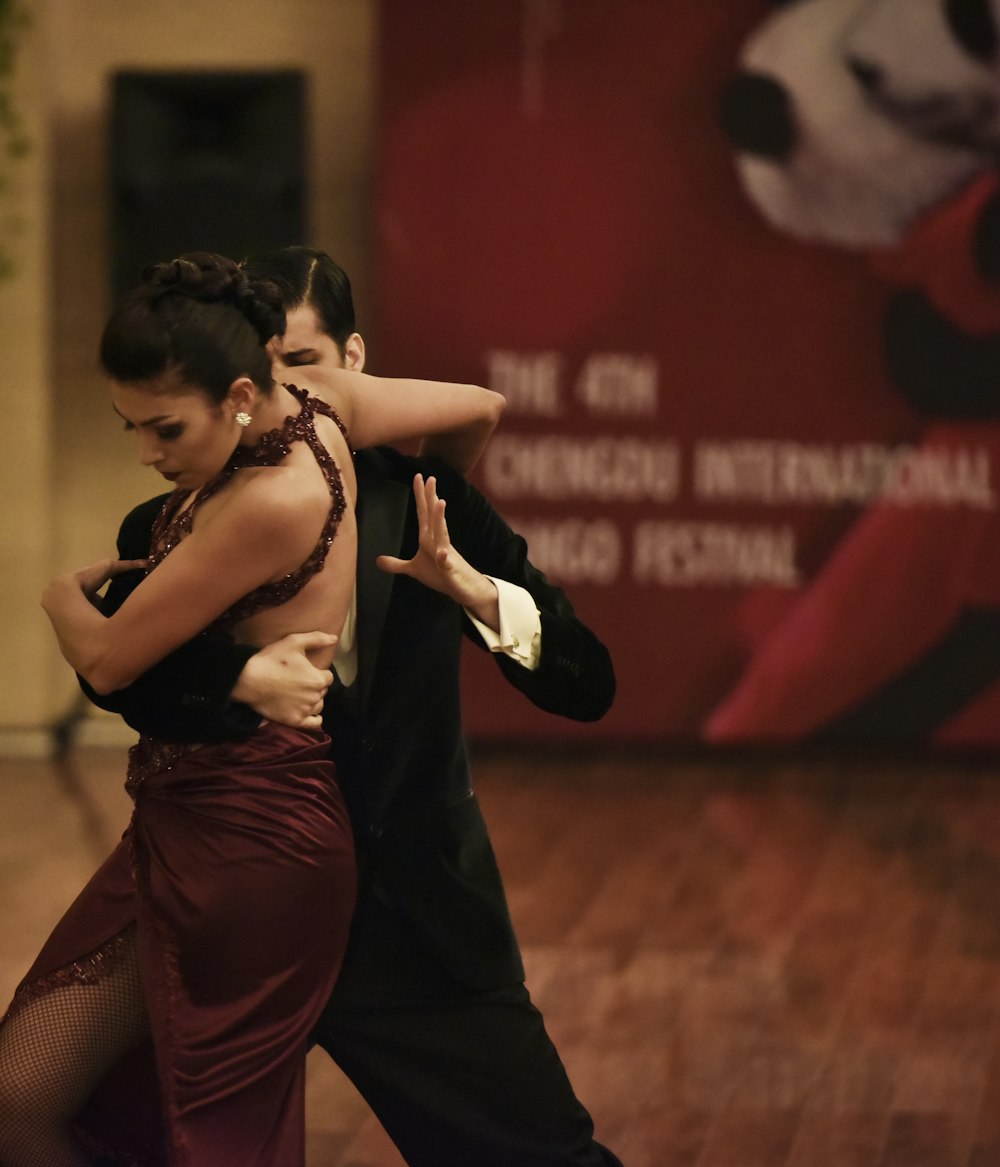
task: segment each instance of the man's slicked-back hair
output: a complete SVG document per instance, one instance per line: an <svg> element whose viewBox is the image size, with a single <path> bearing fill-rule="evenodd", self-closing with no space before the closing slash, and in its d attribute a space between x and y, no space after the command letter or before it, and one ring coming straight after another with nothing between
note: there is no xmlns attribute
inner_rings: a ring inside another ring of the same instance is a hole
<svg viewBox="0 0 1000 1167"><path fill-rule="evenodd" d="M326 252L305 246L291 246L251 256L244 261L242 266L251 282L264 281L278 287L283 307L287 313L305 303L315 309L323 330L336 344L342 355L348 338L356 331L355 312L350 282L346 273Z"/></svg>

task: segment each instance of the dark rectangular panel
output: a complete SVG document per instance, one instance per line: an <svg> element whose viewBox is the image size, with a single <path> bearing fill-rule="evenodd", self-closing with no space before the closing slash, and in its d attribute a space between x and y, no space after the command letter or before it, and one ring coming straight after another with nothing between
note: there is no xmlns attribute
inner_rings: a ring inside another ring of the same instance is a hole
<svg viewBox="0 0 1000 1167"><path fill-rule="evenodd" d="M306 149L306 83L301 71L241 71L120 72L113 77L111 118L112 282L116 296L137 284L142 267L193 250L212 250L237 258L265 248L301 243L307 240Z"/></svg>

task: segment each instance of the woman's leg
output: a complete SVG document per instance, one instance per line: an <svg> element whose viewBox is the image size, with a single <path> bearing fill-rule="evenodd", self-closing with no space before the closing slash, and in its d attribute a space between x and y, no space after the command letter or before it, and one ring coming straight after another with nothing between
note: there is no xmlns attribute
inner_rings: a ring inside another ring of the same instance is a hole
<svg viewBox="0 0 1000 1167"><path fill-rule="evenodd" d="M109 1069L148 1033L148 1022L141 983L133 927L127 935L127 942L116 950L114 963L95 980L55 985L37 997L16 1005L0 1027L0 1164L4 1167L87 1167L90 1162L72 1134L71 1122Z"/></svg>

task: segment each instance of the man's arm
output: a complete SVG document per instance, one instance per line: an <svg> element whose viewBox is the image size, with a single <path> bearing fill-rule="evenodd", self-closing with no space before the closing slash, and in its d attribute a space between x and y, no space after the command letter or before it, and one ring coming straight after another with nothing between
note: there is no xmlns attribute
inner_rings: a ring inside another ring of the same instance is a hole
<svg viewBox="0 0 1000 1167"><path fill-rule="evenodd" d="M182 646L126 688L99 697L81 678L81 686L93 702L122 716L135 730L168 740L208 741L241 739L260 724L260 713L235 697L244 697L273 720L292 720L292 703L304 718L303 703L311 704L330 675L314 669L306 660L302 646L284 641L261 652L225 639L203 635ZM541 709L580 721L597 720L608 711L615 695L615 677L608 650L577 617L567 597L528 561L526 546L478 491L439 461L409 460L414 470L435 475L449 507L448 516L453 541L473 570L525 590L541 615L541 650L536 667L528 668L514 656L493 653L505 678ZM151 527L166 495L136 507L123 521L117 546L121 558L144 558L148 553ZM116 611L143 574L131 573L112 580L101 610ZM484 649L482 638L469 619L466 630L473 642ZM276 704L270 709L261 704L266 698Z"/></svg>
<svg viewBox="0 0 1000 1167"><path fill-rule="evenodd" d="M492 653L504 677L538 707L548 712L582 721L598 720L608 711L614 698L616 685L612 663L607 649L577 616L566 594L552 583L529 561L527 545L507 524L479 491L441 463L420 459L413 464L416 470L436 477L438 494L446 501L447 524L452 543L475 571L524 589L533 600L541 619L541 649L536 669L526 668L518 659L503 652ZM485 649L484 642L469 620L465 629L474 643Z"/></svg>

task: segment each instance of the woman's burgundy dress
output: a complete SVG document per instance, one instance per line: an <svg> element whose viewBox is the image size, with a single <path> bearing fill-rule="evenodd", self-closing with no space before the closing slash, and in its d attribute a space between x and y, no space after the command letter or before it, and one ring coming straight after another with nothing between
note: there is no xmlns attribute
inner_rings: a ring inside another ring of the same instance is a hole
<svg viewBox="0 0 1000 1167"><path fill-rule="evenodd" d="M106 976L127 946L136 942L152 1036L159 1087L151 1090L151 1058L137 1050L133 1068L110 1079L101 1094L103 1121L85 1129L92 1147L113 1162L167 1162L178 1167L289 1167L304 1163L304 1070L308 1036L331 992L344 952L355 896L355 864L350 825L324 734L267 723L244 742L186 746L141 739L131 752L127 788L136 802L129 830L60 921L16 993L8 1017L39 996L67 984L84 988ZM290 598L322 567L345 506L339 471L315 433L315 412L336 417L326 405L291 387L303 409L250 450L243 449L185 510L183 491L170 496L153 532L152 568L189 532L195 510L243 465L276 465L295 441L308 441L330 484L333 505L316 549L299 571L244 598L219 620L223 627ZM119 1133L141 1130L149 1145L114 1144Z"/></svg>

